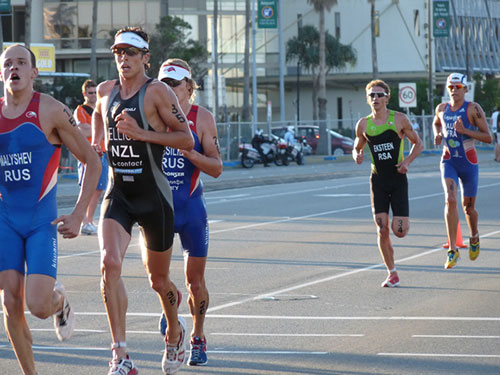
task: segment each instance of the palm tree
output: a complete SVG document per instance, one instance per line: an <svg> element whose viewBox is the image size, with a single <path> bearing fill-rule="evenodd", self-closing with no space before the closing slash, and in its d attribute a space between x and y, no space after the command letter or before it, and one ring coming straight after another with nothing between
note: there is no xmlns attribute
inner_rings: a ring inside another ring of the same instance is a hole
<svg viewBox="0 0 500 375"><path fill-rule="evenodd" d="M26 0L25 7L25 46L30 49L31 39L31 17L32 1L30 0Z"/></svg>
<svg viewBox="0 0 500 375"><path fill-rule="evenodd" d="M319 86L318 101L320 134L322 135L319 142L317 152L325 155L328 151L328 140L326 136L326 122L327 114L326 107L327 103L326 94L326 66L325 59L326 61L325 44L325 10L329 11L333 6L337 4L337 0L308 0L309 4L313 5L315 11L319 13L319 31L320 35L319 46Z"/></svg>
<svg viewBox="0 0 500 375"><path fill-rule="evenodd" d="M372 69L373 79L377 79L378 77L378 69L377 54L376 43L375 16L375 0L370 0L371 2L371 35L372 57Z"/></svg>
<svg viewBox="0 0 500 375"><path fill-rule="evenodd" d="M91 78L95 83L97 80L97 63L96 59L97 37L97 0L93 0L92 17L92 31L91 48L90 71Z"/></svg>
<svg viewBox="0 0 500 375"><path fill-rule="evenodd" d="M298 36L288 40L286 46L286 58L287 62L296 61L304 68L312 73L313 79L312 101L313 107L313 119L317 120L317 96L319 89L319 51L318 47L319 43L319 32L315 26L310 25L306 25L300 28ZM333 36L327 31L325 34L325 64L326 74L335 69L337 70L344 69L348 64L352 66L357 62L356 53L352 46L342 44Z"/></svg>

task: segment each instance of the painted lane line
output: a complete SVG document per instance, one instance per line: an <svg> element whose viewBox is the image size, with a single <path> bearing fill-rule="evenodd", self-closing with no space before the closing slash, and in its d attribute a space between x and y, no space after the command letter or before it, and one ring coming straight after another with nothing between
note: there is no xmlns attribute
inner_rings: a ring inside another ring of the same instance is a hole
<svg viewBox="0 0 500 375"><path fill-rule="evenodd" d="M412 338L450 338L471 339L500 339L500 336L487 336L467 335L412 335Z"/></svg>
<svg viewBox="0 0 500 375"><path fill-rule="evenodd" d="M364 334L290 334L268 333L232 333L222 332L218 333L217 332L209 334L212 336L237 336L258 337L262 336L267 337L364 337ZM87 333L109 334L109 329L97 330L99 329L75 329L74 332ZM158 331L149 331L127 330L126 332L127 334L148 335L158 335ZM33 332L52 332L55 330L52 328L36 328L30 330Z"/></svg>
<svg viewBox="0 0 500 375"><path fill-rule="evenodd" d="M500 322L500 317L452 317L448 316L444 317L426 316L359 316L293 316L271 315L245 315L223 314L213 315L208 313L207 318L216 319L214 318L227 319L256 319L279 320L310 320L333 321L343 320L350 321L348 320L357 321L401 321L464 321L469 322L473 321L490 322Z"/></svg>
<svg viewBox="0 0 500 375"><path fill-rule="evenodd" d="M268 297L278 295L284 293L327 282L366 271L378 268L385 267L384 263L380 263L374 265L334 275L320 279L285 288L266 293L253 297L245 298L241 300L228 303L214 307L208 309L208 312L212 312L227 308ZM442 251L442 246L422 253L395 261L396 264L424 256L438 251Z"/></svg>
<svg viewBox="0 0 500 375"><path fill-rule="evenodd" d="M443 357L466 358L500 358L500 355L494 355L472 354L456 354L452 353L448 354L444 353L445 354L429 353L377 353L377 355L382 356L387 356L410 357Z"/></svg>
<svg viewBox="0 0 500 375"><path fill-rule="evenodd" d="M266 333L210 333L211 336L248 336L246 337L252 336L256 336L261 337L259 336L270 337L364 337L364 334L288 334Z"/></svg>
<svg viewBox="0 0 500 375"><path fill-rule="evenodd" d="M325 355L329 354L328 352L288 351L259 351L237 350L208 350L207 353L216 354L245 354L268 355ZM33 345L33 350L60 351L110 351L109 347L71 347L63 346L59 347L47 346L41 346ZM0 345L0 349L6 348L11 349L10 345Z"/></svg>

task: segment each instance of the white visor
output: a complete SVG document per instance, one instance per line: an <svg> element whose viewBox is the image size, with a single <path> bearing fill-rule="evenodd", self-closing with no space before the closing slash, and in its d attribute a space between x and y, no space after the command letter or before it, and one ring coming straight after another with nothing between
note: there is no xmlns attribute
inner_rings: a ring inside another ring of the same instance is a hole
<svg viewBox="0 0 500 375"><path fill-rule="evenodd" d="M149 46L147 42L137 34L132 32L126 32L119 34L115 39L114 44L110 47L113 48L118 45L124 44L132 46L137 48L149 50Z"/></svg>
<svg viewBox="0 0 500 375"><path fill-rule="evenodd" d="M191 79L191 75L189 71L183 67L179 66L180 65L169 64L163 63L160 69L158 76L158 80L162 80L167 78L172 79L179 81L185 78L187 78Z"/></svg>

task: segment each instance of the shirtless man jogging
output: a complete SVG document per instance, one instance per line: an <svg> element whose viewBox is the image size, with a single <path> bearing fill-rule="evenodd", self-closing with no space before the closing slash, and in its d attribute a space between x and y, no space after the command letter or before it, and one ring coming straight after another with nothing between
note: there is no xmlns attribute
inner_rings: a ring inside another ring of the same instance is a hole
<svg viewBox="0 0 500 375"><path fill-rule="evenodd" d="M356 137L353 152L353 157L357 165L364 161L364 147L368 143L372 158L372 170L370 178L372 209L374 220L377 226L378 238L378 246L388 273L386 280L380 285L384 287L395 287L399 285L399 280L394 261L394 251L390 239L389 214L389 207L392 208L393 218L391 227L394 234L398 237L404 237L409 231L409 209L407 172L411 163L422 151L423 145L418 135L413 129L407 117L402 113L390 110L386 107L390 96L390 88L383 80L375 80L368 83L366 87L366 93L367 101L371 108L371 114L359 120L356 126ZM407 159L403 158L404 139L405 135L413 145Z"/></svg>
<svg viewBox="0 0 500 375"><path fill-rule="evenodd" d="M164 374L174 374L184 362L185 323L177 315L177 289L169 277L174 231L174 223L172 193L161 167L164 146L192 151L194 143L187 121L174 93L167 85L147 76L145 71L149 61L149 37L141 28L127 27L116 32L114 43L111 47L119 74L119 80L105 81L98 86L98 98L93 117L93 135L92 144L99 150L99 143L104 133L109 164L112 172L112 183L103 200L99 228L99 238L101 249L101 270L102 276L101 289L111 331L113 358L107 375L135 375L139 372L127 354L126 333L126 316L128 301L121 274L123 259L131 239L132 226L138 222L143 237L142 258L152 287L158 295L168 323L162 367Z"/></svg>
<svg viewBox="0 0 500 375"><path fill-rule="evenodd" d="M74 324L74 314L69 304L62 284L56 283L57 267L57 231L65 238L74 238L79 234L80 226L100 173L100 163L97 155L77 129L70 111L65 105L51 97L34 91L33 82L38 74L35 57L32 51L18 44L7 48L1 55L1 78L4 85L4 97L0 99L0 286L2 294L5 328L24 375L36 375L32 344L33 340L24 315L25 304L33 316L43 319L53 316L57 336L62 342L72 335ZM62 143L93 173L85 173L79 197L72 214L57 217L56 186Z"/></svg>
<svg viewBox="0 0 500 375"><path fill-rule="evenodd" d="M449 269L455 266L460 256L456 246L456 241L458 222L458 207L457 200L458 180L460 179L462 187L462 205L470 232L469 247L469 259L474 260L478 258L480 250L478 227L478 214L475 207L478 185L478 163L474 139L486 143L491 143L492 139L484 113L479 104L465 101L465 94L468 88L465 75L458 73L451 73L447 79L447 89L450 96L450 102L437 105L433 126L436 145L440 145L444 140L441 166L442 182L445 194L445 218L447 229L449 248L444 268Z"/></svg>

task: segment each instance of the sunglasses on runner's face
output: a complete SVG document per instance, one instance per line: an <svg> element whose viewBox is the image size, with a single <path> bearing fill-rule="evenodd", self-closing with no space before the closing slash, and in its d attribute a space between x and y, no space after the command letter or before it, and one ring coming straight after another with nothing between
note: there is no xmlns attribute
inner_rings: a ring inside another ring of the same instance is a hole
<svg viewBox="0 0 500 375"><path fill-rule="evenodd" d="M126 47L124 48L120 47L116 47L112 48L112 52L113 54L123 56L121 55L126 54L128 56L134 56L142 52L148 52L143 49L137 48L138 47L134 47L130 46L132 47Z"/></svg>
<svg viewBox="0 0 500 375"><path fill-rule="evenodd" d="M464 87L465 86L461 84L457 84L455 85L449 85L448 88L450 91L454 89L460 89Z"/></svg>
<svg viewBox="0 0 500 375"><path fill-rule="evenodd" d="M376 97L379 98L383 97L387 97L387 93L383 92L372 92L367 95L372 99Z"/></svg>
<svg viewBox="0 0 500 375"><path fill-rule="evenodd" d="M177 86L181 85L184 80L185 79L179 80L170 79L166 79L162 81L167 84L169 86L173 88L173 87L177 87Z"/></svg>

